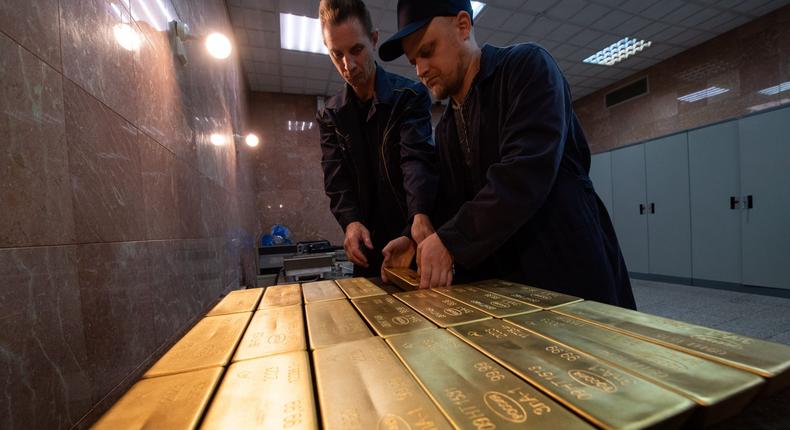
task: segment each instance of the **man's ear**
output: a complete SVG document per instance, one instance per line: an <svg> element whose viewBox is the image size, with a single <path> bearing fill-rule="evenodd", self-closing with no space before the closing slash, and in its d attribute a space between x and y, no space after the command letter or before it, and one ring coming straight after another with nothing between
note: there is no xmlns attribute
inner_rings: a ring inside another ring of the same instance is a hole
<svg viewBox="0 0 790 430"><path fill-rule="evenodd" d="M378 30L373 30L373 31L370 36L371 36L372 43L374 48L376 48L378 41L379 37L379 33Z"/></svg>
<svg viewBox="0 0 790 430"><path fill-rule="evenodd" d="M465 11L461 11L456 15L455 20L455 24L461 35L464 41L468 38L472 30L472 23L471 16Z"/></svg>

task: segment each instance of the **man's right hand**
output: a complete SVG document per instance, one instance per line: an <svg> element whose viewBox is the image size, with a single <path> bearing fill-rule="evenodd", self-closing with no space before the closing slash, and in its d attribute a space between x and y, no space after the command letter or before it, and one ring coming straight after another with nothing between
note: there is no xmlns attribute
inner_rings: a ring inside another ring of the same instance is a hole
<svg viewBox="0 0 790 430"><path fill-rule="evenodd" d="M347 225L345 235L344 244L344 249L349 260L356 265L367 268L368 266L368 261L363 251L360 247L360 242L363 242L367 248L372 250L373 246L368 229L360 222L355 221Z"/></svg>
<svg viewBox="0 0 790 430"><path fill-rule="evenodd" d="M385 267L390 268L408 268L410 265L414 256L416 248L413 241L404 236L401 236L391 241L383 248L382 253L384 258L381 270L381 277L384 282L388 284L389 280L384 270Z"/></svg>

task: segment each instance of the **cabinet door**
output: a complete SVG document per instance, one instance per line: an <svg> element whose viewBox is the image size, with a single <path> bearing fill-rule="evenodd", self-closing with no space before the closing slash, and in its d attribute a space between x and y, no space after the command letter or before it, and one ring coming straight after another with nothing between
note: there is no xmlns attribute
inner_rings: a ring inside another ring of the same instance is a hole
<svg viewBox="0 0 790 430"><path fill-rule="evenodd" d="M645 157L647 190L649 254L649 273L691 279L691 240L687 132L650 141L645 144Z"/></svg>
<svg viewBox="0 0 790 430"><path fill-rule="evenodd" d="M630 272L649 273L647 213L640 213L640 205L645 206L645 171L644 144L639 144L611 152L612 161L613 207L614 225L627 267Z"/></svg>
<svg viewBox="0 0 790 430"><path fill-rule="evenodd" d="M730 202L731 197L739 198L740 192L738 129L737 120L688 132L689 156L692 246L692 278L733 283L741 283L741 214L739 208L731 209Z"/></svg>
<svg viewBox="0 0 790 430"><path fill-rule="evenodd" d="M753 208L741 211L742 218L743 258L743 284L780 288L790 288L790 107L749 117L739 120L739 127L741 162L741 193L745 196L753 196Z"/></svg>
<svg viewBox="0 0 790 430"><path fill-rule="evenodd" d="M612 203L612 183L611 160L611 152L603 153L592 155L591 160L590 177L593 183L596 192L604 204L611 217L613 208Z"/></svg>

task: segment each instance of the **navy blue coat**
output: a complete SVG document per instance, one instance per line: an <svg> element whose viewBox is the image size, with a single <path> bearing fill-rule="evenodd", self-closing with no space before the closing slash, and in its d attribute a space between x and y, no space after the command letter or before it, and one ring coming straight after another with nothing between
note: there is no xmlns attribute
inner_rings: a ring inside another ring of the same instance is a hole
<svg viewBox="0 0 790 430"><path fill-rule="evenodd" d="M434 220L439 226L437 233L453 256L459 279L473 280L496 277L624 307L636 308L626 267L607 211L598 197L589 178L590 152L585 136L573 111L569 86L554 60L546 50L534 44L520 44L504 48L483 46L479 72L465 105L469 111L467 128L470 138L473 165L468 170L461 155L453 108L449 105L436 128L435 136L440 163L439 207Z"/></svg>

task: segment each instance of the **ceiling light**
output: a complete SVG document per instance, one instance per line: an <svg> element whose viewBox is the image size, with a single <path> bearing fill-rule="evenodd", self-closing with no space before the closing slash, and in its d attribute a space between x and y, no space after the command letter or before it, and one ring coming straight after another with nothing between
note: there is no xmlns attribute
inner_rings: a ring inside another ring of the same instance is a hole
<svg viewBox="0 0 790 430"><path fill-rule="evenodd" d="M255 147L259 145L259 140L258 136L252 133L251 133L246 136L245 141L247 145L251 147Z"/></svg>
<svg viewBox="0 0 790 430"><path fill-rule="evenodd" d="M288 120L288 131L299 131L312 130L314 125L312 121L309 122L305 121L294 121Z"/></svg>
<svg viewBox="0 0 790 430"><path fill-rule="evenodd" d="M758 93L769 96L775 95L780 93L786 91L790 90L790 81L784 82L775 86L769 87L758 91Z"/></svg>
<svg viewBox="0 0 790 430"><path fill-rule="evenodd" d="M187 24L177 20L172 20L168 25L171 44L175 54L183 65L187 64L186 50L183 43L189 40L202 39L202 38L191 33ZM220 33L212 33L205 39L206 47L210 54L216 58L221 59L229 58L232 49L231 41L225 36Z"/></svg>
<svg viewBox="0 0 790 430"><path fill-rule="evenodd" d="M284 13L280 13L280 22L281 48L291 50L323 54L328 55L328 51L323 42L320 23L317 18L313 18Z"/></svg>
<svg viewBox="0 0 790 430"><path fill-rule="evenodd" d="M226 140L224 136L220 134L211 134L210 137L210 141L213 145L217 146L221 146L224 145Z"/></svg>
<svg viewBox="0 0 790 430"><path fill-rule="evenodd" d="M652 41L639 40L626 37L583 60L584 63L610 66L622 61L638 53L651 46Z"/></svg>
<svg viewBox="0 0 790 430"><path fill-rule="evenodd" d="M485 3L476 1L471 1L472 11L473 9L473 14L472 18L475 19L483 9L486 5Z"/></svg>
<svg viewBox="0 0 790 430"><path fill-rule="evenodd" d="M209 53L214 57L218 59L224 59L229 57L232 51L232 46L229 39L225 36L219 33L211 33L206 39L205 45Z"/></svg>
<svg viewBox="0 0 790 430"><path fill-rule="evenodd" d="M731 90L724 88L717 87L713 86L715 87L710 87L703 90L688 94L677 98L680 101L690 103L694 102L728 92Z"/></svg>

